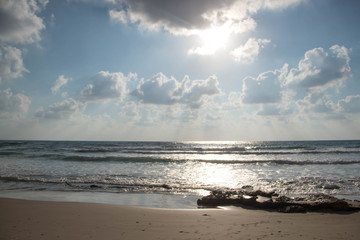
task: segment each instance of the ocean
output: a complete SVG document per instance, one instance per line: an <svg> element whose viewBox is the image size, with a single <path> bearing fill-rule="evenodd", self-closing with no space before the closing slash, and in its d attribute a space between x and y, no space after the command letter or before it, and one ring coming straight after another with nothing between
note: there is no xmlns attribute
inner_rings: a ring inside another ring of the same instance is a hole
<svg viewBox="0 0 360 240"><path fill-rule="evenodd" d="M261 141L219 142L106 142L84 141L0 141L0 197L11 197L44 200L104 202L108 203L176 208L181 207L196 208L196 199L208 194L213 190L230 190L249 189L271 191L291 197L322 193L341 198L360 201L360 140L350 141Z"/></svg>

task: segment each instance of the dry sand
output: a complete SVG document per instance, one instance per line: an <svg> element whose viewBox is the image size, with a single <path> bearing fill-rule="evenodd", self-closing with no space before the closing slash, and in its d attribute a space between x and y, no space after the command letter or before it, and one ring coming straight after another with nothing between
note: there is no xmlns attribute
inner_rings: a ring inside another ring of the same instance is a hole
<svg viewBox="0 0 360 240"><path fill-rule="evenodd" d="M360 239L360 213L346 214L313 213L301 214L289 214L256 210L247 210L239 208L232 208L228 210L220 209L180 210L158 209L113 205L82 203L56 202L49 202L8 199L0 199L0 239L49 239L65 239L69 240L94 239L104 240L113 239L217 239L341 239Z"/></svg>

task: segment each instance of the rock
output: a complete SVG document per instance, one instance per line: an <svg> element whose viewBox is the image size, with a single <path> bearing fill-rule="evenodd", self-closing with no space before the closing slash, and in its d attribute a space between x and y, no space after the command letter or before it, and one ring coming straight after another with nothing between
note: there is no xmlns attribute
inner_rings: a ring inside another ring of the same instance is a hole
<svg viewBox="0 0 360 240"><path fill-rule="evenodd" d="M286 208L279 209L280 212L289 213L305 213L306 211L306 209L302 206L295 205L291 205L289 206L284 207Z"/></svg>
<svg viewBox="0 0 360 240"><path fill-rule="evenodd" d="M161 187L165 189L171 189L171 187L170 186L166 184L162 184Z"/></svg>
<svg viewBox="0 0 360 240"><path fill-rule="evenodd" d="M326 184L322 186L323 189L332 190L336 189L340 189L340 187L334 184Z"/></svg>
<svg viewBox="0 0 360 240"><path fill-rule="evenodd" d="M221 191L217 190L211 192L211 194L202 198L197 200L197 204L200 206L209 206L213 207L218 206L227 206L229 205L245 207L268 210L273 210L288 213L301 213L309 211L360 211L360 202L352 202L338 199L329 195L321 194L310 195L305 197L291 198L284 196L279 196L273 192L267 193L259 190L251 192L245 191ZM265 196L267 199L258 201L258 198L264 198Z"/></svg>

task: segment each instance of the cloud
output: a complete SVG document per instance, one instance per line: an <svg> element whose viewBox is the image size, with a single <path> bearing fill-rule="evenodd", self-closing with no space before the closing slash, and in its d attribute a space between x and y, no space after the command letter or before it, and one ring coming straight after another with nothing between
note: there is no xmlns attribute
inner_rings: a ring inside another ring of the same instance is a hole
<svg viewBox="0 0 360 240"><path fill-rule="evenodd" d="M178 1L158 0L151 1L145 0L113 0L113 7L109 11L110 19L114 22L137 25L141 29L152 30L154 31L163 30L175 35L192 36L197 36L202 44L199 46L192 47L188 50L188 54L205 55L210 55L214 54L221 49L226 49L228 41L232 36L256 29L257 24L252 16L258 11L262 9L276 10L294 6L307 0L292 0L288 1L280 0L271 1L267 0L187 0ZM265 39L258 39L255 43L253 38L246 46L242 46L233 51L234 58L239 61L253 62L259 51L269 41Z"/></svg>
<svg viewBox="0 0 360 240"><path fill-rule="evenodd" d="M3 91L0 90L0 116L3 117L13 117L19 115L25 114L28 110L31 100L26 96L22 94L15 94L14 96L10 89L7 89Z"/></svg>
<svg viewBox="0 0 360 240"><path fill-rule="evenodd" d="M163 73L158 73L150 79L145 81L141 80L136 90L130 94L143 102L143 103L148 104L173 105L174 104L185 104L191 107L196 108L200 106L207 95L209 97L217 95L221 93L221 91L219 87L219 83L216 76L211 76L207 79L203 80L198 80L190 81L189 77L185 76L181 82L177 81L174 77L167 78Z"/></svg>
<svg viewBox="0 0 360 240"><path fill-rule="evenodd" d="M33 43L40 40L40 34L41 30L46 29L42 19L37 15L46 5L48 1L24 0L0 0L0 41L4 42L13 43Z"/></svg>
<svg viewBox="0 0 360 240"><path fill-rule="evenodd" d="M178 1L156 0L152 1L144 0L117 0L117 8L114 8L109 11L110 18L115 21L126 23L136 23L141 27L147 29L163 29L171 33L178 35L190 35L194 33L193 31L203 30L208 28L213 25L230 24L233 32L237 33L242 32L247 29L253 29L254 23L249 16L261 9L282 9L299 4L302 0L293 0L289 1L279 0L274 1L262 0L249 1L237 0L229 0L225 1L213 0L188 0ZM249 23L251 27L246 26Z"/></svg>
<svg viewBox="0 0 360 240"><path fill-rule="evenodd" d="M126 76L120 72L111 73L106 71L101 71L92 78L92 83L87 85L81 92L82 96L85 101L102 101L115 100L122 101L126 97L127 93L126 83L130 78L134 77L133 74Z"/></svg>
<svg viewBox="0 0 360 240"><path fill-rule="evenodd" d="M201 0L193 1L189 0L177 1L155 0L156 1L138 0L133 0L129 1L125 0L123 1L119 1L120 10L112 9L109 13L112 20L119 21L125 23L137 23L140 27L153 30L161 28L174 34L189 35L191 30L198 29L204 29L210 26L209 18L208 20L203 16L205 13L209 13L225 7L232 4L234 0L225 2L216 0Z"/></svg>
<svg viewBox="0 0 360 240"><path fill-rule="evenodd" d="M119 111L119 115L122 119L126 118L125 119L137 122L138 121L140 120L140 115L138 107L136 103L134 102L126 102L125 106L122 107L120 113Z"/></svg>
<svg viewBox="0 0 360 240"><path fill-rule="evenodd" d="M185 84L180 83L173 77L168 78L162 73L158 73L150 79L145 81L142 79L136 90L132 92L132 95L143 101L145 103L155 104L170 105L176 103L179 99L182 89L182 85Z"/></svg>
<svg viewBox="0 0 360 240"><path fill-rule="evenodd" d="M22 76L23 73L28 71L24 66L23 64L22 55L20 50L14 47L8 46L0 46L0 84L3 79L14 79Z"/></svg>
<svg viewBox="0 0 360 240"><path fill-rule="evenodd" d="M267 105L263 105L262 108L258 113L258 115L269 116L276 116L280 114L281 112L279 108L280 107L273 104L265 104Z"/></svg>
<svg viewBox="0 0 360 240"><path fill-rule="evenodd" d="M305 112L306 113L310 112L321 113L334 113L337 108L335 103L331 100L332 96L325 94L321 92L310 92L309 94L302 99L301 99L295 102L299 107L301 112Z"/></svg>
<svg viewBox="0 0 360 240"><path fill-rule="evenodd" d="M185 84L185 89L182 97L179 101L189 105L194 108L200 107L202 103L203 98L207 96L215 96L221 94L221 90L219 87L219 83L217 78L214 74L208 78L204 80L198 80L192 81L190 87L186 87L187 84Z"/></svg>
<svg viewBox="0 0 360 240"><path fill-rule="evenodd" d="M60 88L67 84L67 82L71 80L71 78L65 78L64 75L60 75L56 80L53 85L51 89L52 93L56 93Z"/></svg>
<svg viewBox="0 0 360 240"><path fill-rule="evenodd" d="M282 69L279 69L274 71L270 71L262 73L256 78L251 77L247 77L243 79L242 102L246 104L260 104L273 103L277 103L281 102L282 98L282 83L287 73L287 69L288 65L284 65Z"/></svg>
<svg viewBox="0 0 360 240"><path fill-rule="evenodd" d="M243 79L243 88L241 92L233 92L229 94L229 100L230 106L239 106L239 104L261 104L261 111L257 113L263 115L282 115L296 112L310 113L310 112L326 114L332 114L338 112L339 110L347 112L356 112L357 96L348 97L337 104L332 100L332 91L338 91L338 87L343 86L344 82L351 76L350 61L347 48L343 46L333 45L327 52L322 48L317 48L306 51L304 58L299 61L298 66L288 71L288 64L285 64L282 69L260 73L256 78L249 76ZM298 93L305 90L305 97Z"/></svg>
<svg viewBox="0 0 360 240"><path fill-rule="evenodd" d="M349 113L360 113L360 95L356 95L354 96L348 96L344 99L339 101L338 105L342 111Z"/></svg>
<svg viewBox="0 0 360 240"><path fill-rule="evenodd" d="M35 116L40 118L51 119L67 119L69 118L76 113L81 112L84 107L84 105L78 101L71 98L67 99L66 99L61 102L53 104L47 108L45 109L41 108L36 111Z"/></svg>
<svg viewBox="0 0 360 240"><path fill-rule="evenodd" d="M243 63L253 63L256 58L259 54L261 49L263 49L267 44L271 42L270 40L266 39L260 39L250 38L244 45L240 46L232 51L231 54L233 57L235 61Z"/></svg>
<svg viewBox="0 0 360 240"><path fill-rule="evenodd" d="M322 89L323 90L329 87L342 86L343 82L351 75L351 69L349 64L350 60L348 53L348 49L343 46L335 45L330 47L328 53L322 48L315 48L306 52L304 58L299 63L297 68L293 68L291 69L287 78L287 84L296 87L300 87L309 91L317 89L317 90Z"/></svg>

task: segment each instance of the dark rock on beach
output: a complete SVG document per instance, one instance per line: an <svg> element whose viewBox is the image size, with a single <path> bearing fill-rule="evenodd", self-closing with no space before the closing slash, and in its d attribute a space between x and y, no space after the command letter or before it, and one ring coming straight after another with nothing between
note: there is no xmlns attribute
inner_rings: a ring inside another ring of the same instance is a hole
<svg viewBox="0 0 360 240"><path fill-rule="evenodd" d="M289 213L302 213L312 211L334 212L345 211L360 211L360 202L356 201L351 201L339 199L334 197L322 194L310 195L306 197L290 198L286 196L278 196L275 192L251 191L242 190L236 191L220 191L216 190L211 192L211 194L200 199L196 202L200 206L206 206L210 207L219 206L238 206L250 208L268 210Z"/></svg>

